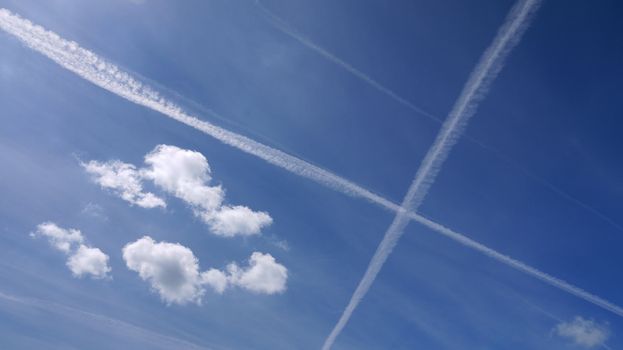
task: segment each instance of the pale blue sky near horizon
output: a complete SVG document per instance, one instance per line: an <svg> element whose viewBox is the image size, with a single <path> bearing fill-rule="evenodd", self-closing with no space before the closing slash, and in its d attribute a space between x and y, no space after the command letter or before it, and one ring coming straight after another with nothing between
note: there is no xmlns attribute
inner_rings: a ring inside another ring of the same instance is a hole
<svg viewBox="0 0 623 350"><path fill-rule="evenodd" d="M177 348L183 346L157 337L165 336L213 349L318 349L341 314L394 214L360 199L348 197L291 174L219 142L206 135L96 87L0 31L0 286L0 346L9 349L51 348ZM545 1L465 130L467 135L486 145L486 149L463 137L454 148L420 209L422 214L499 251L621 306L623 287L617 267L621 266L623 177L621 126L623 67L621 5L615 1ZM440 125L393 100L278 29L252 0L168 1L97 1L56 0L47 2L0 0L0 6L75 42L140 77L196 116L319 165L399 204ZM617 349L623 345L621 318L464 247L412 222L372 287L336 343L334 349L581 349L553 331L559 323L581 316L609 329L608 348ZM262 4L300 33L417 106L444 119L479 58L505 18L514 1L303 1L263 0ZM166 209L146 209L130 205L91 182L79 161L120 159L141 166L145 155L161 143L201 152L211 165L213 182L226 188L228 202L268 212L275 222L258 236L226 238L213 235L182 201L168 196ZM261 295L234 289L221 295L208 291L201 305L167 305L122 261L122 246L145 235L191 248L203 270L246 260L254 250L269 253L288 268L287 290L283 294ZM28 237L45 220L82 231L88 242L110 255L111 281L72 277L62 253L51 249L45 240Z"/></svg>

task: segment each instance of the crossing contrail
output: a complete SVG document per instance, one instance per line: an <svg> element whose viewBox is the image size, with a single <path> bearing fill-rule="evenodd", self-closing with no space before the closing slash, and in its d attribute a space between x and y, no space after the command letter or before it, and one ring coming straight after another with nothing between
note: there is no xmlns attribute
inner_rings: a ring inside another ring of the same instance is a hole
<svg viewBox="0 0 623 350"><path fill-rule="evenodd" d="M292 28L280 18L262 4L259 0L254 0L256 5L266 16L275 27L285 34L291 37L307 47L313 50L322 56L346 70L354 76L368 84L375 89L399 103L417 113L440 123L444 120L417 106L375 80L369 76L315 43L307 38L303 35Z"/></svg>
<svg viewBox="0 0 623 350"><path fill-rule="evenodd" d="M412 211L408 212L397 204L332 173L288 154L184 113L181 108L160 96L154 89L100 57L89 51L80 47L74 42L60 38L57 34L48 31L4 9L0 9L0 29L14 36L31 48L37 51L86 80L130 101L158 112L207 134L226 144L258 157L274 165L347 195L363 198L384 208L397 213L405 213L413 220L465 246L480 252L512 268L537 278L553 286L576 296L623 317L622 308L518 261L513 259Z"/></svg>
<svg viewBox="0 0 623 350"><path fill-rule="evenodd" d="M354 67L350 64L316 43L290 26L284 20L262 4L259 0L255 0L254 3L264 14L275 28L337 65L341 67L354 76L368 84L372 87L415 112L439 123L443 123L442 119L435 115L417 106L387 87L375 80L367 74ZM578 199L539 176L534 174L500 151L490 147L480 141L465 133L464 138L496 156L505 162L516 168L528 177L544 186L556 194L568 201L582 208L596 216L617 230L623 232L623 227L618 223L608 216L589 205Z"/></svg>
<svg viewBox="0 0 623 350"><path fill-rule="evenodd" d="M500 71L506 58L513 47L517 44L528 25L532 16L539 6L540 0L522 0L513 7L492 43L484 53L466 83L458 99L449 114L440 131L417 171L415 177L406 194L401 206L404 210L398 212L374 254L360 282L340 318L323 344L322 350L329 350L349 320L352 314L370 288L388 257L404 232L405 228L410 220L409 213L416 212L427 193L440 169L470 118L474 115L479 102L483 99L491 84Z"/></svg>

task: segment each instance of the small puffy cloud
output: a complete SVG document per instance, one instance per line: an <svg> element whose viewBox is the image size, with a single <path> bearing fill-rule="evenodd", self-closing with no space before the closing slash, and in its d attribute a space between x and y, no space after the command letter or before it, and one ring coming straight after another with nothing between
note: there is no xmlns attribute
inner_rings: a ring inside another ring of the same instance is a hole
<svg viewBox="0 0 623 350"><path fill-rule="evenodd" d="M197 216L207 223L213 233L224 236L231 237L238 235L252 235L259 234L263 228L272 224L272 219L267 212L256 212L245 206L229 206L223 205L225 194L222 186L207 186L211 179L211 169L207 160L201 153L168 145L159 145L151 152L145 156L145 163L149 166L141 171L144 177L153 180L157 186L183 200L191 206Z"/></svg>
<svg viewBox="0 0 623 350"><path fill-rule="evenodd" d="M211 180L211 170L205 157L201 153L167 145L158 145L154 150L145 156L145 162L149 167L142 170L143 176L152 180L158 186L193 206L210 212L220 207L224 197L224 190L219 186L210 187L205 184Z"/></svg>
<svg viewBox="0 0 623 350"><path fill-rule="evenodd" d="M129 269L138 272L141 279L149 282L151 286L167 304L175 303L184 304L191 302L199 303L204 292L202 285L202 279L199 272L198 261L190 249L176 243L156 242L148 235L132 243L127 244L123 249L123 257Z"/></svg>
<svg viewBox="0 0 623 350"><path fill-rule="evenodd" d="M287 279L287 269L276 261L271 255L254 252L251 256L248 267L240 268L237 264L233 263L228 266L227 272L212 268L200 273L198 260L190 249L177 243L161 242L156 242L150 236L146 236L128 244L123 249L123 257L129 269L138 272L141 279L150 283L153 290L158 293L163 301L168 304L182 304L193 303L200 304L205 291L206 286L210 287L217 293L221 294L230 287L237 286L258 293L269 294L285 292Z"/></svg>
<svg viewBox="0 0 623 350"><path fill-rule="evenodd" d="M141 175L134 165L115 160L107 162L90 161L82 164L85 169L91 176L94 181L102 187L110 190L124 200L132 204L145 208L166 207L166 204L163 199L158 197L152 193L143 191Z"/></svg>
<svg viewBox="0 0 623 350"><path fill-rule="evenodd" d="M592 320L587 320L577 315L573 320L566 322L562 322L555 327L554 331L559 336L567 339L579 346L586 348L594 348L599 346L603 346L610 335L609 327L605 324L599 324Z"/></svg>
<svg viewBox="0 0 623 350"><path fill-rule="evenodd" d="M89 247L84 245L80 245L76 252L69 256L67 261L67 265L76 277L82 277L89 274L92 278L101 279L108 277L108 274L111 270L108 264L109 259L108 255L104 254L100 249Z"/></svg>
<svg viewBox="0 0 623 350"><path fill-rule="evenodd" d="M84 238L80 230L72 229L64 229L51 222L46 222L37 226L37 230L31 234L32 237L43 236L47 238L51 246L61 251L67 255L67 260L66 265L72 272L74 276L78 277L89 276L96 279L107 278L111 269L108 264L109 257L99 249L91 247L83 244Z"/></svg>
<svg viewBox="0 0 623 350"><path fill-rule="evenodd" d="M202 282L212 287L217 293L222 294L228 286L229 282L228 276L222 271L217 269L211 269L201 274Z"/></svg>
<svg viewBox="0 0 623 350"><path fill-rule="evenodd" d="M212 213L208 213L204 214L204 219L208 224L212 232L219 235L230 237L237 235L252 235L259 234L264 226L268 226L272 223L272 219L268 213L264 212L257 212L252 210L245 206L222 206L220 209Z"/></svg>
<svg viewBox="0 0 623 350"><path fill-rule="evenodd" d="M97 219L101 221L108 221L108 218L105 212L104 208L97 204L91 203L87 203L83 209L82 208L81 214L82 214L89 217Z"/></svg>
<svg viewBox="0 0 623 350"><path fill-rule="evenodd" d="M258 293L270 294L281 293L286 290L286 284L288 275L286 267L276 262L273 256L269 254L265 254L258 252L254 252L250 258L248 267L242 269L234 263L230 264L227 269L230 275L229 278L231 283L251 291Z"/></svg>
<svg viewBox="0 0 623 350"><path fill-rule="evenodd" d="M63 252L68 253L72 250L72 246L76 244L80 244L85 240L82 234L79 230L71 229L64 229L51 222L45 222L37 226L37 230L31 234L32 237L43 236L47 238L50 244L55 248Z"/></svg>
<svg viewBox="0 0 623 350"><path fill-rule="evenodd" d="M142 180L150 180L160 189L186 202L192 209L195 215L207 224L212 232L218 235L229 237L240 235L246 236L260 234L263 228L272 224L272 219L268 213L260 211L255 211L245 206L236 206L224 205L225 191L221 186L209 186L212 179L210 166L207 160L201 153L169 145L158 145L144 157L145 167L139 169L135 166L118 160L106 162L91 161L82 165L85 169L102 188L109 189L126 201L146 208L165 207L165 201L152 193L143 191Z"/></svg>

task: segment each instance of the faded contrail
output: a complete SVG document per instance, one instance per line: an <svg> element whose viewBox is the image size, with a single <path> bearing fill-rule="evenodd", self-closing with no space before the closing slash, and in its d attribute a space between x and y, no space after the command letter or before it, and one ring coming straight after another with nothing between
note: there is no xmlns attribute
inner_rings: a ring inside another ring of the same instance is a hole
<svg viewBox="0 0 623 350"><path fill-rule="evenodd" d="M280 31L298 41L327 59L338 65L356 77L365 82L377 90L406 107L428 118L439 122L443 122L440 118L413 104L399 95L348 63L342 60L299 33L263 5L259 0L255 0L255 4Z"/></svg>
<svg viewBox="0 0 623 350"><path fill-rule="evenodd" d="M40 309L77 320L80 324L87 325L91 325L98 330L107 329L119 335L135 338L142 343L156 349L193 349L198 350L206 348L182 339L165 335L116 319L86 311L49 301L37 299L20 297L7 294L0 292L0 300L14 304L20 304L27 307L36 308Z"/></svg>
<svg viewBox="0 0 623 350"><path fill-rule="evenodd" d="M396 213L402 213L406 210L394 203L332 173L290 155L183 113L180 108L160 97L155 91L88 50L82 49L75 43L62 39L56 34L34 25L30 22L12 14L7 9L0 9L0 29L15 36L27 45L90 82L130 101L161 113L201 131L227 144L265 160L272 164L345 194L366 199ZM623 309L586 292L580 293L581 289L559 280L470 239L416 213L410 212L408 217L445 236L511 267L541 280L555 287L572 294L623 317Z"/></svg>
<svg viewBox="0 0 623 350"><path fill-rule="evenodd" d="M280 31L296 40L300 43L332 62L341 67L354 76L367 83L374 88L390 97L394 100L410 109L439 123L443 123L442 119L435 115L417 106L399 95L387 87L378 82L365 73L355 68L350 64L341 59L314 42L287 24L284 20L262 4L259 0L253 1L259 9L263 12L271 23ZM540 183L561 197L590 212L619 231L623 232L623 227L611 218L598 210L567 193L546 180L532 173L505 154L484 144L470 135L466 134L464 138L469 141L492 153L502 160L516 168L530 178Z"/></svg>
<svg viewBox="0 0 623 350"><path fill-rule="evenodd" d="M528 25L533 14L538 8L540 0L521 0L511 10L504 23L498 32L493 42L486 50L464 86L463 90L436 138L421 164L412 183L409 188L401 206L405 210L399 211L388 229L373 256L366 271L339 320L325 341L322 350L329 350L349 320L357 306L368 291L382 267L403 233L405 228L410 220L409 212L416 212L447 157L452 147L457 141L469 119L475 112L478 104L483 98L492 82L496 77L501 69L505 59L513 47L517 44Z"/></svg>
<svg viewBox="0 0 623 350"><path fill-rule="evenodd" d="M514 269L532 276L552 286L562 290L602 308L623 318L623 308L573 285L514 259L498 252L461 234L416 213L409 213L408 216L415 221L467 247L480 252L489 257Z"/></svg>

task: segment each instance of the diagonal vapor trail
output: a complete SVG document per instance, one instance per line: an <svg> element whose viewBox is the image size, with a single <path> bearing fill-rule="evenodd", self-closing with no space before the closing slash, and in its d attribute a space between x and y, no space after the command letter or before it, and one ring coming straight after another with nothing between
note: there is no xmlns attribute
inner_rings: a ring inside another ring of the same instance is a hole
<svg viewBox="0 0 623 350"><path fill-rule="evenodd" d="M356 77L365 82L380 92L406 107L417 113L435 121L441 123L443 120L429 112L417 106L375 80L371 77L310 40L303 35L292 28L280 18L262 4L259 0L255 0L254 3L279 30L285 34L293 38L309 48L315 51L322 56L341 67Z"/></svg>
<svg viewBox="0 0 623 350"><path fill-rule="evenodd" d="M293 28L288 23L265 6L259 0L255 0L254 3L266 17L271 24L281 32L297 41L345 70L385 95L415 112L432 120L438 123L443 123L442 119L418 106L377 81L365 73L359 70L349 63L338 57ZM496 149L490 147L468 134L464 134L464 138L496 156L496 157L516 168L528 177L542 185L566 200L586 210L619 231L623 233L623 226L615 221L611 218L590 205L578 199L539 176L531 172L508 156Z"/></svg>
<svg viewBox="0 0 623 350"><path fill-rule="evenodd" d="M395 212L399 208L397 205L374 193L319 167L281 151L187 114L178 106L165 98L148 85L143 83L111 63L88 50L81 48L74 42L63 39L56 34L33 24L29 21L12 14L8 10L0 9L0 28L20 39L24 44L43 54L63 67L98 86L130 101L161 113L171 118L203 132L226 144L257 157L293 173L320 183L337 191L356 197L363 198Z"/></svg>
<svg viewBox="0 0 623 350"><path fill-rule="evenodd" d="M112 93L185 124L241 151L248 153L295 174L309 179L343 194L365 199L381 207L396 213L406 213L413 220L469 248L477 251L512 268L541 280L553 286L613 313L623 317L623 308L591 294L581 289L513 259L446 227L412 211L408 212L399 205L330 172L285 153L187 114L179 107L163 98L153 89L104 59L85 49L79 47L77 43L60 38L57 34L48 31L4 9L0 9L0 29L14 36L26 45L86 80Z"/></svg>
<svg viewBox="0 0 623 350"><path fill-rule="evenodd" d="M374 254L362 278L340 318L323 344L322 350L329 350L370 288L388 257L394 248L410 220L408 213L417 211L440 169L470 118L474 115L479 102L484 98L491 84L501 70L505 59L513 48L519 41L523 33L529 24L532 16L540 4L540 0L520 0L511 10L491 45L486 50L470 76L444 124L416 173L415 177L406 194L401 206L404 210L397 213Z"/></svg>
<svg viewBox="0 0 623 350"><path fill-rule="evenodd" d="M518 271L525 273L550 285L593 304L616 315L623 317L623 308L604 299L588 292L565 281L541 271L526 264L494 250L478 242L471 239L465 235L452 230L419 214L409 211L408 216L412 219L437 233L447 237L464 246L470 248L483 254Z"/></svg>

